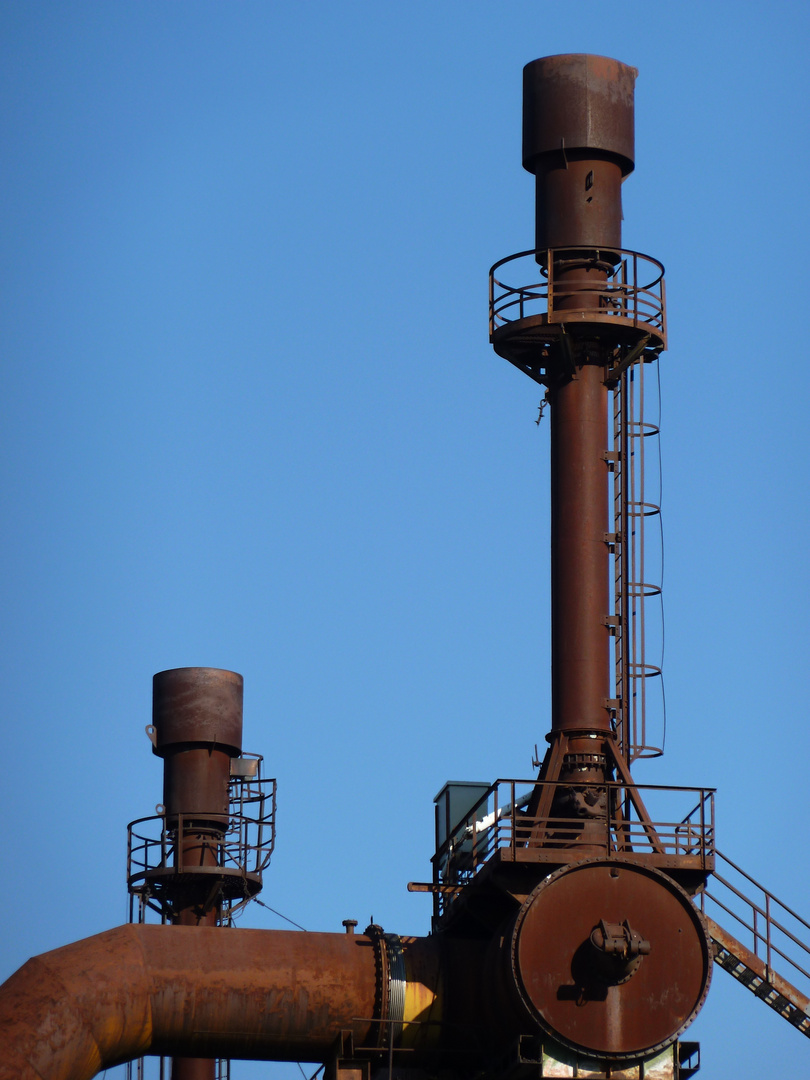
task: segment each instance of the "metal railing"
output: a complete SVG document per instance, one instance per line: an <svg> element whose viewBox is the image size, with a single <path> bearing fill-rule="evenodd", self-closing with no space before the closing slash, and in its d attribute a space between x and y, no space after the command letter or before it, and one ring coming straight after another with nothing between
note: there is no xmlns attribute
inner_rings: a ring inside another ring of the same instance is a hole
<svg viewBox="0 0 810 1080"><path fill-rule="evenodd" d="M163 905L159 894L172 878L184 874L217 873L237 879L260 879L271 858L275 839L276 784L273 778L237 778L230 783L229 814L223 816L221 828L200 822L206 816L199 813L168 816L164 813L135 820L128 825L127 877L130 894L145 894L148 906L160 911Z"/></svg>
<svg viewBox="0 0 810 1080"><path fill-rule="evenodd" d="M663 264L649 256L625 249L587 250L587 259L583 259L583 248L552 248L540 253L530 250L511 255L495 263L489 271L489 329L491 337L501 326L535 315L546 315L549 322L572 318L571 297L583 297L583 310L596 321L620 320L636 328L654 331L658 337L665 337L665 293ZM575 284L555 280L555 264L574 258L608 268L606 280L586 284L580 280ZM512 263L509 268L524 281L539 273L542 279L529 284L512 285L502 281L498 275L502 267ZM565 300L565 310L559 310Z"/></svg>
<svg viewBox="0 0 810 1080"><path fill-rule="evenodd" d="M440 909L453 900L454 890L466 884L500 851L511 861L531 861L542 850L544 861L553 861L556 852L562 862L581 851L581 856L650 854L689 861L695 868L710 871L713 864L715 826L713 789L637 785L632 787L613 781L599 784L503 779L497 780L463 817L447 830L447 839L438 846L433 861L433 878ZM650 818L641 818L634 798L638 794L638 804L665 803L666 809ZM534 808L544 802L552 809L541 815ZM552 788L546 799L541 796Z"/></svg>
<svg viewBox="0 0 810 1080"><path fill-rule="evenodd" d="M778 898L726 856L716 851L716 869L706 888L700 893L699 904L701 911L714 918L720 912L724 913L715 920L735 933L741 943L763 962L768 973L775 970L790 980L805 995L810 996L810 923Z"/></svg>
<svg viewBox="0 0 810 1080"><path fill-rule="evenodd" d="M261 755L243 754L239 760L245 770L242 775L233 776L228 786L228 814L222 816L222 828L200 828L201 814L175 815L168 819L165 813L132 821L128 826L127 877L130 896L129 922L145 923L149 912L156 913L164 923L172 917L172 880L183 874L205 872L232 876L231 888L223 890L219 921L220 926L231 926L235 915L253 898L261 884L261 874L270 861L275 842L276 779L261 777ZM165 1080L171 1069L167 1056L134 1059L126 1064L126 1080L146 1080L147 1076ZM215 1080L229 1080L231 1073L229 1059L216 1059Z"/></svg>

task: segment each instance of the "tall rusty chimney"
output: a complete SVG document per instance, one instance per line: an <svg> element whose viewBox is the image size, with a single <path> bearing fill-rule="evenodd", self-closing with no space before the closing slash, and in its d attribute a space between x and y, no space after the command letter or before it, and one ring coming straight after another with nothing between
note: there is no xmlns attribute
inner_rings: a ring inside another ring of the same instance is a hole
<svg viewBox="0 0 810 1080"><path fill-rule="evenodd" d="M622 249L621 182L634 168L634 68L605 57L575 54L540 58L524 67L523 166L536 177L536 249L498 262L490 274L490 337L495 350L544 386L551 419L551 643L552 701L550 747L540 779L555 781L571 774L590 780L609 779L615 770L629 783L628 758L617 743L616 713L623 706L614 689L611 650L612 636L623 631L612 593L612 547L620 550L629 537L618 535L610 519L611 471L622 464L609 423L612 392L632 365L654 358L666 346L663 269L656 261ZM500 278L506 266L528 272L527 255L539 264L542 280L538 285L506 285Z"/></svg>
<svg viewBox="0 0 810 1080"><path fill-rule="evenodd" d="M552 733L565 732L572 738L570 753L590 752L592 739L610 734L610 715L605 703L611 698L609 556L608 399L606 373L616 344L606 325L588 323L586 313L604 311L605 284L622 250L621 182L633 168L635 69L614 60L585 54L541 58L524 67L523 165L536 176L536 259L551 271L558 295L554 306L564 320L567 311L580 327L567 331L575 339L549 379L551 447Z"/></svg>

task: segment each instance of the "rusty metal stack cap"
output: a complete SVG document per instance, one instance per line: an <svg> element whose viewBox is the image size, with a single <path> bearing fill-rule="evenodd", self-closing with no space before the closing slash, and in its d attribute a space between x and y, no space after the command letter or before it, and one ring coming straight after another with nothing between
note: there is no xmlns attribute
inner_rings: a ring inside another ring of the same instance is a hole
<svg viewBox="0 0 810 1080"><path fill-rule="evenodd" d="M545 154L593 150L616 161L621 167L622 175L628 175L634 168L634 85L638 70L611 58L587 54L564 54L537 59L524 66L523 165L529 171L536 174Z"/></svg>
<svg viewBox="0 0 810 1080"><path fill-rule="evenodd" d="M153 676L153 697L154 753L160 756L179 744L215 747L235 757L241 754L242 729L243 677L236 672L213 668L192 667L166 670Z"/></svg>

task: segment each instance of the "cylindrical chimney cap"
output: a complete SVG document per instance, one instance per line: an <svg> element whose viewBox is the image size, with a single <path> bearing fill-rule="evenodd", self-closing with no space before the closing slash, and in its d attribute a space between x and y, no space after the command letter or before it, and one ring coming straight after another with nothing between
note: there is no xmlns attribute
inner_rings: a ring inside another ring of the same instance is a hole
<svg viewBox="0 0 810 1080"><path fill-rule="evenodd" d="M616 161L626 176L634 168L634 86L637 69L610 58L586 54L566 54L537 59L524 66L523 149L523 165L530 172L537 173L543 155L563 152L595 151Z"/></svg>
<svg viewBox="0 0 810 1080"><path fill-rule="evenodd" d="M235 757L241 754L242 730L243 678L239 673L213 668L191 667L166 670L153 676L153 698L154 752L162 757L176 744L213 746Z"/></svg>

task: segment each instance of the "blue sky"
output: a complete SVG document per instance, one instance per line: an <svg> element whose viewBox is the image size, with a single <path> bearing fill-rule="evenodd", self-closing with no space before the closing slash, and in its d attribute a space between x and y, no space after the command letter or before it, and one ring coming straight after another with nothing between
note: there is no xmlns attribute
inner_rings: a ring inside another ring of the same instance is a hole
<svg viewBox="0 0 810 1080"><path fill-rule="evenodd" d="M548 726L548 430L534 425L540 389L492 353L486 337L486 272L493 261L533 244L533 183L520 166L521 67L534 57L563 52L601 52L637 66L636 170L624 187L624 243L666 263L671 348L661 361L668 754L637 772L643 782L718 786L718 846L795 907L809 912L807 863L808 533L807 342L808 7L799 3L561 5L545 3L10 3L0 5L3 174L0 403L3 778L0 856L14 887L0 953L0 978L34 955L125 921L125 825L161 800L161 771L145 737L153 672L186 664L233 668L245 676L245 749L261 752L279 783L278 840L263 899L311 930L340 930L342 918L374 919L396 933L427 933L429 904L404 886L429 875L433 797L446 780L525 775ZM785 1023L717 970L709 1002L689 1034L701 1040L706 1080L795 1073L808 1047ZM233 1077L300 1077L295 1066L234 1065ZM244 924L285 926L257 907Z"/></svg>

